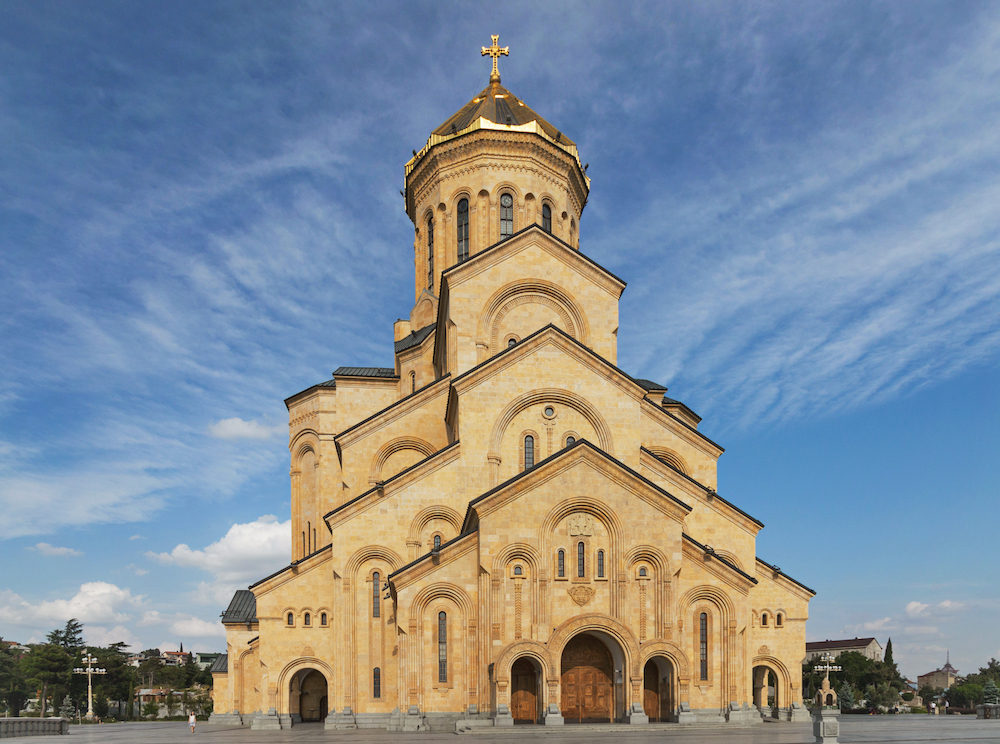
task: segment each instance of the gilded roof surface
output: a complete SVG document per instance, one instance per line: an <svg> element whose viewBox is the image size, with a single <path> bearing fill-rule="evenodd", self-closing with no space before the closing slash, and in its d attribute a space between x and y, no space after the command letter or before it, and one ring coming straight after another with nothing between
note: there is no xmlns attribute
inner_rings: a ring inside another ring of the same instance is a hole
<svg viewBox="0 0 1000 744"><path fill-rule="evenodd" d="M447 136L458 132L466 128L481 117L496 124L515 126L536 122L550 138L566 146L574 146L574 142L568 138L498 82L491 82L484 90L436 129L432 131L434 135Z"/></svg>

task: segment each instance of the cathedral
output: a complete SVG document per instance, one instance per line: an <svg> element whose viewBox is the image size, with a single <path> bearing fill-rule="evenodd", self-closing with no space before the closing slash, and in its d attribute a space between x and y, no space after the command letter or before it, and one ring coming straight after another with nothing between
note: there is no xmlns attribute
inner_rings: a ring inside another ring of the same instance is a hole
<svg viewBox="0 0 1000 744"><path fill-rule="evenodd" d="M292 542L291 564L236 594L223 616L228 652L214 664L214 721L275 729L321 720L328 729L465 730L480 726L729 722L743 724L809 718L802 704L801 671L811 590L756 554L755 537L764 524L721 495L716 464L724 449L700 430L701 418L660 383L634 377L617 366L618 304L626 283L580 251L579 226L591 185L574 140L501 85L496 59L507 52L495 37L482 51L494 63L487 87L439 126L405 166L405 209L413 224L414 305L394 326L394 367L339 367L332 377L288 398Z"/></svg>

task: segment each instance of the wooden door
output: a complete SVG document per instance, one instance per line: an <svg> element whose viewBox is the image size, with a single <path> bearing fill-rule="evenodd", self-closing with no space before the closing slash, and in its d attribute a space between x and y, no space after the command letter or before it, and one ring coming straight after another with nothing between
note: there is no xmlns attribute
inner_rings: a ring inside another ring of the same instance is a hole
<svg viewBox="0 0 1000 744"><path fill-rule="evenodd" d="M511 712L516 724L531 724L536 723L538 715L538 707L537 703L538 691L537 676L534 668L530 661L522 658L517 660L511 668Z"/></svg>
<svg viewBox="0 0 1000 744"><path fill-rule="evenodd" d="M566 723L585 722L610 722L612 715L613 694L612 687L612 660L607 648L596 637L581 635L572 639L563 651L562 660L562 700L561 711Z"/></svg>
<svg viewBox="0 0 1000 744"><path fill-rule="evenodd" d="M643 694L643 700L644 712L648 717L650 722L659 721L661 717L660 710L660 693L659 670L655 662L651 660L646 663L643 674L644 683Z"/></svg>

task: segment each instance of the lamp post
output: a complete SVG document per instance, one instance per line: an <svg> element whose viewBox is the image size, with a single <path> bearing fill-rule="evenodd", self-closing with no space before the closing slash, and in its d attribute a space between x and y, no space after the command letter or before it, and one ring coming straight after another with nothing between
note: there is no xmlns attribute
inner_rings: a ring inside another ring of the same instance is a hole
<svg viewBox="0 0 1000 744"><path fill-rule="evenodd" d="M94 720L93 705L93 696L92 679L93 675L103 675L107 673L106 669L93 667L93 664L97 663L98 659L93 656L88 652L81 661L87 664L86 668L74 668L73 672L77 674L86 674L88 681L88 711L86 715L87 720Z"/></svg>
<svg viewBox="0 0 1000 744"><path fill-rule="evenodd" d="M842 667L838 665L832 665L835 658L831 653L824 653L819 659L822 664L814 667L815 670L825 672L825 681L829 682L829 673L832 671L841 671Z"/></svg>

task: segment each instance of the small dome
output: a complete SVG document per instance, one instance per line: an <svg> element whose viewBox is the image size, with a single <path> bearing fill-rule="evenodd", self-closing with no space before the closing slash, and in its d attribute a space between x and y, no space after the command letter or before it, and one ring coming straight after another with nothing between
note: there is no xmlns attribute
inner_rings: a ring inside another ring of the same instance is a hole
<svg viewBox="0 0 1000 744"><path fill-rule="evenodd" d="M576 144L539 115L497 81L491 83L471 101L433 131L433 135L444 137L459 133L481 118L496 124L514 127L536 122L546 135L555 142L566 147L572 147Z"/></svg>

